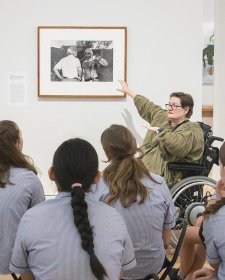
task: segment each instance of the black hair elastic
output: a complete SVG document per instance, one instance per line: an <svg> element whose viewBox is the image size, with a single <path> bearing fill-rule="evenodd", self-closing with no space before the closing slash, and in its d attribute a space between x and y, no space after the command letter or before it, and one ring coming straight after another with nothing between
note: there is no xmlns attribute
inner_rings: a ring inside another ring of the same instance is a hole
<svg viewBox="0 0 225 280"><path fill-rule="evenodd" d="M87 251L90 256L96 255L95 254L93 249L91 250L89 250Z"/></svg>

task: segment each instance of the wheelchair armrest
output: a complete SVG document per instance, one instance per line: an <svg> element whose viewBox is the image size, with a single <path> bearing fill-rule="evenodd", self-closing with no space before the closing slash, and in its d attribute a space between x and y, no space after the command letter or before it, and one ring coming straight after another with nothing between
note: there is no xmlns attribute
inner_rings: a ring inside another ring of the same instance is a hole
<svg viewBox="0 0 225 280"><path fill-rule="evenodd" d="M198 163L194 163L178 162L169 162L168 164L168 168L172 170L195 170L202 171L206 169L207 168L203 165Z"/></svg>

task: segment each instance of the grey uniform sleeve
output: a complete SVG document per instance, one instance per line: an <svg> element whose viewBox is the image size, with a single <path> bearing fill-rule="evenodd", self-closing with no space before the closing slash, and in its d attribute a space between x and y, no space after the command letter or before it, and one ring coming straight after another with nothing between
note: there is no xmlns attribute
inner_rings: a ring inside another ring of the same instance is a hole
<svg viewBox="0 0 225 280"><path fill-rule="evenodd" d="M31 200L29 208L30 208L36 205L45 200L45 197L43 187L38 177L34 174L32 174L29 179L27 186L27 187L31 189Z"/></svg>
<svg viewBox="0 0 225 280"><path fill-rule="evenodd" d="M91 188L92 197L96 200L99 201L105 202L105 200L109 193L109 189L105 182L104 181L102 177L101 177L99 181L96 185L92 185Z"/></svg>
<svg viewBox="0 0 225 280"><path fill-rule="evenodd" d="M210 264L216 264L220 263L222 259L225 260L225 254L224 231L223 229L225 225L224 220L224 215L221 220L221 218L217 216L212 216L203 222L203 233L205 240L207 259Z"/></svg>
<svg viewBox="0 0 225 280"><path fill-rule="evenodd" d="M21 274L30 272L30 271L28 263L28 253L25 246L24 237L24 224L23 219L25 218L22 218L18 228L14 246L13 252L9 269L13 272L16 273Z"/></svg>
<svg viewBox="0 0 225 280"><path fill-rule="evenodd" d="M163 180L162 184L164 196L165 198L165 203L167 208L164 221L163 229L170 229L174 227L175 226L176 212L176 211L172 197L168 187L165 181Z"/></svg>

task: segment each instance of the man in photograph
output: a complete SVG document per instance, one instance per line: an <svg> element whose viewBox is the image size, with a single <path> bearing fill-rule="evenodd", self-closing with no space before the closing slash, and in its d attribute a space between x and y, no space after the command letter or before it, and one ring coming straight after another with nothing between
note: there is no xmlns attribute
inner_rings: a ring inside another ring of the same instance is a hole
<svg viewBox="0 0 225 280"><path fill-rule="evenodd" d="M108 62L105 59L98 55L93 55L93 52L91 48L87 48L84 53L85 57L85 58L82 64L82 80L86 82L92 82L99 81L98 70L99 68L103 66L103 67L108 66Z"/></svg>
<svg viewBox="0 0 225 280"><path fill-rule="evenodd" d="M80 60L77 57L77 48L74 46L67 48L67 56L63 58L55 65L53 69L55 74L59 79L61 81L81 81L81 78L82 72Z"/></svg>

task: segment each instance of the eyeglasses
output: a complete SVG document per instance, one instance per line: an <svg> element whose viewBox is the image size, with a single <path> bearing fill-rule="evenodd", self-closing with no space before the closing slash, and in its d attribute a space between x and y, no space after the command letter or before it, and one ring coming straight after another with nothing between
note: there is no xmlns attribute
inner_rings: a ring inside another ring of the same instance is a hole
<svg viewBox="0 0 225 280"><path fill-rule="evenodd" d="M181 108L183 107L181 105L169 104L165 104L166 109L178 110L176 109Z"/></svg>

